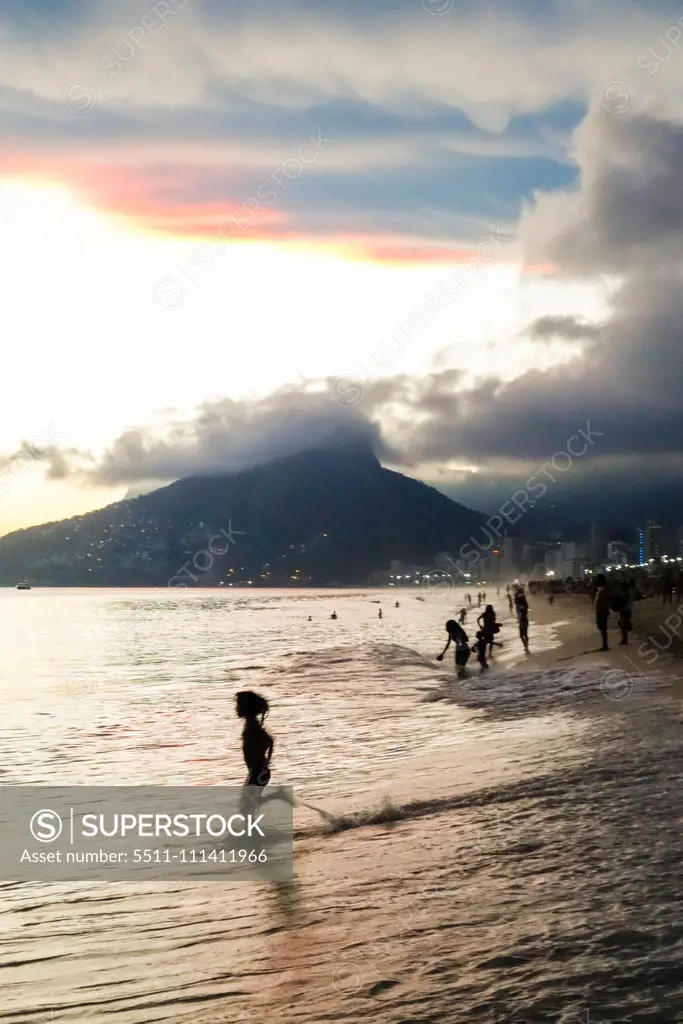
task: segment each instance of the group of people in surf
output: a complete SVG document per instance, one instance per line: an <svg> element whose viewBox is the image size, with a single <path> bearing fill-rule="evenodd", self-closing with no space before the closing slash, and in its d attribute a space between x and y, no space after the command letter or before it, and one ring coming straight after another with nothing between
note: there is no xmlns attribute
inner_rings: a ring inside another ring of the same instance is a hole
<svg viewBox="0 0 683 1024"><path fill-rule="evenodd" d="M457 620L449 619L446 623L447 641L443 650L437 657L437 661L442 661L451 644L455 645L455 662L457 674L461 679L465 674L465 669L471 654L476 653L481 673L489 669L488 657L492 656L494 646L503 646L495 637L501 630L493 606L488 603L477 619L476 642L471 646L469 637L464 628L467 618L467 607L462 607ZM507 587L507 592L510 614L515 611L517 619L520 638L526 651L528 651L528 626L529 606L523 586L517 584L513 588ZM466 596L467 602L471 607L471 596L468 592Z"/></svg>

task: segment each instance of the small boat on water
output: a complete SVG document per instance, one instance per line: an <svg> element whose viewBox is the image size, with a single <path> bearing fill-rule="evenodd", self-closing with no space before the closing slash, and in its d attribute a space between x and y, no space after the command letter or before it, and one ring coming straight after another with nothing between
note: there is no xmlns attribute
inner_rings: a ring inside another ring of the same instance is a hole
<svg viewBox="0 0 683 1024"><path fill-rule="evenodd" d="M31 586L28 582L24 581L23 582L19 582L16 586L17 591L18 590L30 590Z"/></svg>

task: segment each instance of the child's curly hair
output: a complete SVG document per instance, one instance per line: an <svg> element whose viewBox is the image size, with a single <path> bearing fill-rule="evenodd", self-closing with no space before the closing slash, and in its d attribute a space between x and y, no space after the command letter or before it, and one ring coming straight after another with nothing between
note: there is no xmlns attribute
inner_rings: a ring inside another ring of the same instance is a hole
<svg viewBox="0 0 683 1024"><path fill-rule="evenodd" d="M260 695L252 691L240 691L235 696L235 703L236 715L241 718L256 718L260 716L262 723L269 711L269 705L267 700Z"/></svg>

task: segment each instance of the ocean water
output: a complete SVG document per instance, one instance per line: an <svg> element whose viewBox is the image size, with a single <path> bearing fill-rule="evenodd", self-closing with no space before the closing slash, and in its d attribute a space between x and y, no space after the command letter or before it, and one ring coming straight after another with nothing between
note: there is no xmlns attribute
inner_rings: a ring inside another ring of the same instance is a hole
<svg viewBox="0 0 683 1024"><path fill-rule="evenodd" d="M664 679L639 677L628 692L605 682L605 668L573 662L543 671L518 659L519 645L502 596L494 602L503 621L502 641L489 674L456 681L451 660L434 661L445 642L444 620L463 604L461 593L416 588L412 591L0 591L1 666L0 783L235 785L245 778L233 693L253 687L272 702L268 726L274 736L273 783L289 783L306 806L295 809L295 883L0 883L0 1021L243 1022L251 1021L512 1022L683 1022L682 811L681 706ZM532 607L531 650L547 649L557 642L554 627L534 625Z"/></svg>

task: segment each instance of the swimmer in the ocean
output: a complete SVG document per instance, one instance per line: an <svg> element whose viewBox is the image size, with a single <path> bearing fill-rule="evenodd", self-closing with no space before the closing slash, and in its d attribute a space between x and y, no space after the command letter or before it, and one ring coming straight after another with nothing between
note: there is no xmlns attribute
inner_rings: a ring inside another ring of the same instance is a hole
<svg viewBox="0 0 683 1024"><path fill-rule="evenodd" d="M330 615L331 619L336 620L338 617L336 611L335 611Z"/></svg>

